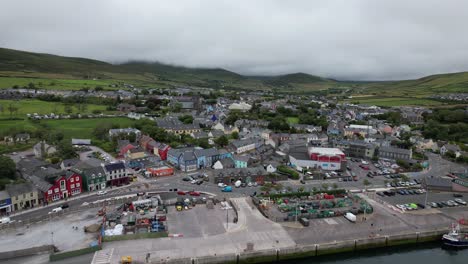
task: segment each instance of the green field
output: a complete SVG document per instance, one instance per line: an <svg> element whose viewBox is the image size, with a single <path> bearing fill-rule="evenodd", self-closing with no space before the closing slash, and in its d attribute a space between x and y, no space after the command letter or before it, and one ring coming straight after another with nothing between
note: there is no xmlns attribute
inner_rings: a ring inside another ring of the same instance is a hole
<svg viewBox="0 0 468 264"><path fill-rule="evenodd" d="M39 114L48 114L52 113L57 114L66 114L65 109L65 104L58 102L50 102L32 99L23 99L19 100L0 100L0 118L18 117L25 118L27 113L32 114L36 113ZM72 112L71 114L91 114L94 110L98 110L104 113L109 113L112 111L107 111L105 105L86 104L86 108L83 112L78 109L78 104L71 106ZM10 113L9 108L10 105L18 109L18 111Z"/></svg>
<svg viewBox="0 0 468 264"><path fill-rule="evenodd" d="M429 99L421 98L416 98L394 97L356 97L354 98L345 100L345 102L352 103L372 105L388 107L397 106L436 106L443 105L443 103L438 101Z"/></svg>
<svg viewBox="0 0 468 264"><path fill-rule="evenodd" d="M286 119L289 124L298 124L299 122L299 118L297 117L287 117Z"/></svg>
<svg viewBox="0 0 468 264"><path fill-rule="evenodd" d="M16 85L20 88L28 87L29 83L33 83L36 88L41 89L66 90L79 90L83 88L93 89L98 86L99 86L105 89L119 89L110 87L108 86L117 82L114 80L89 80L71 79L37 78L15 77L4 77L0 76L0 89L11 88Z"/></svg>
<svg viewBox="0 0 468 264"><path fill-rule="evenodd" d="M121 128L127 127L131 127L135 124L134 120L127 118L124 117L120 118L108 118L86 119L78 119L56 120L45 120L40 122L45 124L49 127L54 130L61 130L64 134L65 138L92 138L92 132L95 127L99 124L103 123L107 123L118 124Z"/></svg>
<svg viewBox="0 0 468 264"><path fill-rule="evenodd" d="M66 138L91 138L93 129L99 124L104 123L110 123L119 125L121 127L130 127L136 124L134 120L123 117L116 118L106 118L84 119L72 119L50 120L33 121L31 120L0 120L0 135L4 135L13 129L17 132L25 132L32 133L42 124L51 130L63 132Z"/></svg>

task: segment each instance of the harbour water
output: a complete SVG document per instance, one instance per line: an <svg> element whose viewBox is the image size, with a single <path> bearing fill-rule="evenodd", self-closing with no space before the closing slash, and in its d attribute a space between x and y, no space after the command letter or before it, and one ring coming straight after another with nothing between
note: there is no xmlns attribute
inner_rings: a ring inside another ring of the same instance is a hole
<svg viewBox="0 0 468 264"><path fill-rule="evenodd" d="M336 255L323 256L305 259L285 261L284 263L299 264L310 264L314 263L327 264L376 264L404 264L408 263L415 264L443 264L447 263L454 264L468 264L468 249L460 250L449 250L440 248L440 243L430 243L417 246L400 247L385 249L377 249L352 253L348 253Z"/></svg>

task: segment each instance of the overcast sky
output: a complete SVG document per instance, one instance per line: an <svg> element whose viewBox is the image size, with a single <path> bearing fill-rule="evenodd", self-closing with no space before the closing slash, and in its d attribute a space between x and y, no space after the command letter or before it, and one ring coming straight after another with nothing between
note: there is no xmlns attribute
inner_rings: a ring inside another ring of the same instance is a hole
<svg viewBox="0 0 468 264"><path fill-rule="evenodd" d="M468 71L468 1L464 0L341 0L290 0L176 0L159 1L115 0L3 0L0 6L0 47L72 56L87 57L115 63L131 60L155 61L192 67L222 67L239 73L251 75L268 75L301 72L340 79L355 80L374 80L415 78L437 73Z"/></svg>

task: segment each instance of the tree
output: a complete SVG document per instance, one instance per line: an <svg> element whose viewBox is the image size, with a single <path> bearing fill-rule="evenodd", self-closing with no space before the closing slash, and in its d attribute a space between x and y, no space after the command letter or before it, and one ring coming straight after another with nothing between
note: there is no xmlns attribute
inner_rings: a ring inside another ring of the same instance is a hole
<svg viewBox="0 0 468 264"><path fill-rule="evenodd" d="M73 110L71 106L72 105L67 104L64 106L64 110L67 114L71 114L73 111Z"/></svg>
<svg viewBox="0 0 468 264"><path fill-rule="evenodd" d="M321 185L323 190L328 190L329 185L326 183L324 183Z"/></svg>
<svg viewBox="0 0 468 264"><path fill-rule="evenodd" d="M10 118L12 117L13 113L17 112L18 111L18 107L15 106L11 104L9 104L8 108L7 108L10 113Z"/></svg>
<svg viewBox="0 0 468 264"><path fill-rule="evenodd" d="M33 84L31 81L28 85L28 87L29 89L34 90L35 88L34 82Z"/></svg>
<svg viewBox="0 0 468 264"><path fill-rule="evenodd" d="M233 139L239 139L239 133L237 131L233 131L235 132L232 132L231 137Z"/></svg>
<svg viewBox="0 0 468 264"><path fill-rule="evenodd" d="M332 188L336 190L338 187L339 186L335 183L333 183L332 186Z"/></svg>
<svg viewBox="0 0 468 264"><path fill-rule="evenodd" d="M369 181L370 180L364 179L363 183L366 188L367 188L367 186L371 184Z"/></svg>
<svg viewBox="0 0 468 264"><path fill-rule="evenodd" d="M192 124L193 122L193 116L191 115L182 115L184 116L180 116L178 119L185 124Z"/></svg>
<svg viewBox="0 0 468 264"><path fill-rule="evenodd" d="M92 133L96 138L102 140L106 139L109 131L112 127L112 124L110 123L99 123L94 129Z"/></svg>
<svg viewBox="0 0 468 264"><path fill-rule="evenodd" d="M68 159L72 158L77 157L77 153L75 152L71 143L63 140L64 141L59 142L58 145L58 156L63 159Z"/></svg>
<svg viewBox="0 0 468 264"><path fill-rule="evenodd" d="M16 166L13 160L9 157L2 155L0 157L0 178L15 179L16 177L16 173L15 175L16 170Z"/></svg>
<svg viewBox="0 0 468 264"><path fill-rule="evenodd" d="M215 143L220 146L223 147L227 146L229 143L229 142L228 138L224 135L220 136L219 138L215 139Z"/></svg>

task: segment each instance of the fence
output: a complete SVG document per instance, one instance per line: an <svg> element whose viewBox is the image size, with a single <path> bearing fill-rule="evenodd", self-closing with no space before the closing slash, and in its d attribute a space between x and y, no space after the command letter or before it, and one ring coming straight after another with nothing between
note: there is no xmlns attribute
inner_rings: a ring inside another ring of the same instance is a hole
<svg viewBox="0 0 468 264"><path fill-rule="evenodd" d="M166 259L151 259L151 263L190 264L228 263L270 263L274 262L300 258L318 256L346 252L355 252L368 249L383 247L388 247L406 244L420 243L437 240L448 230L443 229L424 232L408 233L403 233L390 236L373 237L317 244L307 245L299 245L292 247L239 252L230 254L205 256L196 258Z"/></svg>
<svg viewBox="0 0 468 264"><path fill-rule="evenodd" d="M49 260L52 261L56 261L64 259L78 256L83 255L90 253L92 253L102 249L102 246L100 245L96 245L98 246L87 247L89 248L84 248L76 250L57 253L49 255Z"/></svg>
<svg viewBox="0 0 468 264"><path fill-rule="evenodd" d="M4 252L0 252L0 260L4 260L6 259L22 257L29 256L41 253L49 253L54 252L55 248L53 245L45 245L41 246L18 250Z"/></svg>

